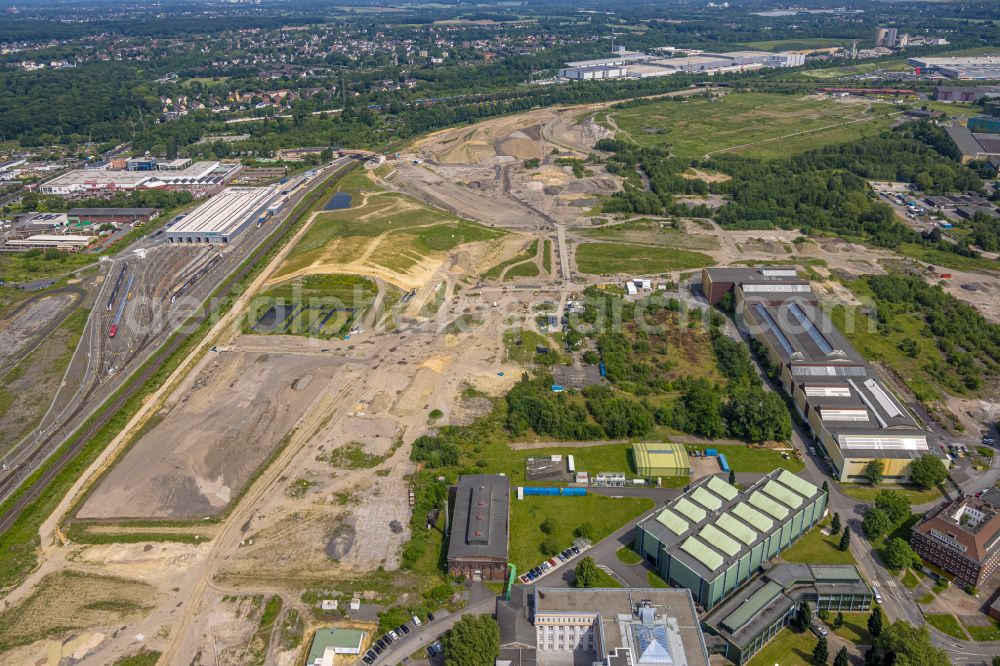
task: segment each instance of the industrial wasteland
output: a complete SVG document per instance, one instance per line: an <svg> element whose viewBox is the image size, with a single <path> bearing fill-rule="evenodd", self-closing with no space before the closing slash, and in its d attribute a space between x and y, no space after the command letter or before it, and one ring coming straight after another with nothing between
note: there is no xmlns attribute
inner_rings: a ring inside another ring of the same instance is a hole
<svg viewBox="0 0 1000 666"><path fill-rule="evenodd" d="M0 0L0 664L15 666L1000 666L1000 4L995 0L158 0Z"/></svg>

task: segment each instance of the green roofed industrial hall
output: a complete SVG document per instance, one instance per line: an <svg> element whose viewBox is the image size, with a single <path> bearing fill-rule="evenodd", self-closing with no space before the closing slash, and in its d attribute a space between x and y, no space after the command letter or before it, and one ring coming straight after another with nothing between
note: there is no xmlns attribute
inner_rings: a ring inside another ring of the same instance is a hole
<svg viewBox="0 0 1000 666"><path fill-rule="evenodd" d="M661 443L633 443L633 453L637 474L645 478L658 477L667 477L690 476L690 465L687 453L683 445L663 442Z"/></svg>
<svg viewBox="0 0 1000 666"><path fill-rule="evenodd" d="M637 524L635 534L635 548L644 559L656 568L658 574L671 584L690 589L696 602L706 609L710 609L753 576L762 565L785 549L820 520L826 511L827 495L821 489L786 470L771 472L743 491L714 476L702 479L660 511Z"/></svg>

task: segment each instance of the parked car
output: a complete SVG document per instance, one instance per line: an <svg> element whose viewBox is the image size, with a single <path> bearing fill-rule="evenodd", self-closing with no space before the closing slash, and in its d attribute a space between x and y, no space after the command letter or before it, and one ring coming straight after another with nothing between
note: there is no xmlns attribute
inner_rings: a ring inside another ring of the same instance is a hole
<svg viewBox="0 0 1000 666"><path fill-rule="evenodd" d="M369 656L368 656L367 652L362 658L363 662L370 665L374 663L374 658Z"/></svg>
<svg viewBox="0 0 1000 666"><path fill-rule="evenodd" d="M398 640L399 636L399 634L394 630L389 630L388 635L392 641Z"/></svg>
<svg viewBox="0 0 1000 666"><path fill-rule="evenodd" d="M433 613L429 612L427 614L427 621L430 622L434 621L435 619L435 617Z"/></svg>
<svg viewBox="0 0 1000 666"><path fill-rule="evenodd" d="M397 632L403 635L406 635L410 633L410 630L407 624L402 624L404 625L399 625L401 626L397 628Z"/></svg>
<svg viewBox="0 0 1000 666"><path fill-rule="evenodd" d="M418 616L412 616L412 621L415 627L419 627L422 626L422 623Z"/></svg>
<svg viewBox="0 0 1000 666"><path fill-rule="evenodd" d="M427 647L427 651L431 657L436 656L442 653L442 647L440 641L436 641Z"/></svg>
<svg viewBox="0 0 1000 666"><path fill-rule="evenodd" d="M379 652L387 647L387 643L385 642L383 638L381 638L377 640L375 645Z"/></svg>
<svg viewBox="0 0 1000 666"><path fill-rule="evenodd" d="M824 637L828 635L828 631L822 624L814 623L811 626L812 631L818 636Z"/></svg>
<svg viewBox="0 0 1000 666"><path fill-rule="evenodd" d="M873 586L872 591L875 601L880 604L883 603L883 598L879 591L877 587Z"/></svg>

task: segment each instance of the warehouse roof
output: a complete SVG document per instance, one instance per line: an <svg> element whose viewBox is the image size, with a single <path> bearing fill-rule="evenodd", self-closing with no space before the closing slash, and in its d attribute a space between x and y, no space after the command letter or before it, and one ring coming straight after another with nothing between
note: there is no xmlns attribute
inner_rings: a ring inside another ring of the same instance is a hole
<svg viewBox="0 0 1000 666"><path fill-rule="evenodd" d="M252 188L248 187L230 187L217 194L167 230L169 234L191 234L224 235L230 234L256 213L264 208L275 195L275 189L271 187Z"/></svg>
<svg viewBox="0 0 1000 666"><path fill-rule="evenodd" d="M96 216L141 217L156 214L157 208L73 208L68 211L68 216L81 217L89 215Z"/></svg>
<svg viewBox="0 0 1000 666"><path fill-rule="evenodd" d="M727 564L731 564L770 534L781 528L794 515L789 507L798 508L820 496L822 492L818 487L782 469L770 473L745 490L740 492L718 477L712 476L700 480L685 493L671 502L655 515L640 522L639 526L662 543L671 556L677 558L698 574L708 579Z"/></svg>
<svg viewBox="0 0 1000 666"><path fill-rule="evenodd" d="M508 559L509 499L509 481L506 476L484 474L480 475L466 475L459 477L455 496L454 517L452 523L448 552L448 559L475 558Z"/></svg>

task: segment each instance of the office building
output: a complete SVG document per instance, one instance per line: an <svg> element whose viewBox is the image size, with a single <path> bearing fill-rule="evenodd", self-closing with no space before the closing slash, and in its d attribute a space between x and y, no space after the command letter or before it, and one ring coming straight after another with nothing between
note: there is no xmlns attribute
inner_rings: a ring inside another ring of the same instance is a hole
<svg viewBox="0 0 1000 666"><path fill-rule="evenodd" d="M907 408L892 392L819 308L818 299L807 282L798 278L794 268L784 267L703 269L702 289L712 305L728 298L739 326L748 332L769 364L776 368L779 381L810 428L818 446L826 453L837 479L843 481L865 481L864 468L873 460L882 461L885 479L901 482L910 481L911 461L931 453L926 434Z"/></svg>
<svg viewBox="0 0 1000 666"><path fill-rule="evenodd" d="M955 576L955 582L965 587L979 587L995 573L1000 563L1000 489L991 488L979 498L967 497L944 503L929 513L912 529L911 542L913 548L924 561L935 565Z"/></svg>
<svg viewBox="0 0 1000 666"><path fill-rule="evenodd" d="M827 494L817 487L786 470L780 468L741 491L716 476L704 477L654 515L639 522L635 529L634 547L641 556L654 567L661 578L671 584L691 590L694 600L709 610L756 574L762 565L785 549L820 520L826 511Z"/></svg>
<svg viewBox="0 0 1000 666"><path fill-rule="evenodd" d="M457 486L451 488L449 501L452 505L447 557L448 573L453 576L463 576L470 580L504 581L507 573L510 517L510 486L507 476L483 474L479 475L464 475L459 477Z"/></svg>
<svg viewBox="0 0 1000 666"><path fill-rule="evenodd" d="M780 631L791 621L801 603L807 602L814 611L824 610L832 612L865 612L871 610L872 592L854 565L816 565L783 563L776 565L735 593L724 603L715 608L702 622L714 650L716 637L722 641L721 653L738 666L743 666Z"/></svg>
<svg viewBox="0 0 1000 666"><path fill-rule="evenodd" d="M500 630L500 654L496 662L497 666L530 666L552 664L604 664L610 666L670 665L675 666L708 666L709 658L690 591L683 589L618 588L614 589L542 588L517 585L513 588L510 599L498 601L496 615Z"/></svg>

